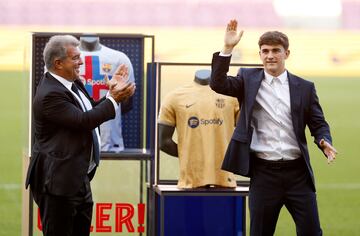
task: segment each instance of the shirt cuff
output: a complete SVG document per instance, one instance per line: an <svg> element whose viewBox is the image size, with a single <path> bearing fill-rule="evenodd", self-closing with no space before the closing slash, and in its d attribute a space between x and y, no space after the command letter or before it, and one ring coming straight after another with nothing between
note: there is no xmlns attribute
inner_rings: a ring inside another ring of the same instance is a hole
<svg viewBox="0 0 360 236"><path fill-rule="evenodd" d="M229 57L233 54L229 53L231 54L226 54L221 51L220 50L219 56L225 57Z"/></svg>
<svg viewBox="0 0 360 236"><path fill-rule="evenodd" d="M115 111L119 106L119 104L114 100L115 99L110 96L107 96L107 100L108 99L113 103L114 109Z"/></svg>

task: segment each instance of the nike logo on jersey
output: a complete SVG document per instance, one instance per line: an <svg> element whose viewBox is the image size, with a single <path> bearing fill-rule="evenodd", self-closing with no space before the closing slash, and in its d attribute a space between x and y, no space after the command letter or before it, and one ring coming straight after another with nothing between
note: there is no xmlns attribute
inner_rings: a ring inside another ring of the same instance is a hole
<svg viewBox="0 0 360 236"><path fill-rule="evenodd" d="M191 103L193 104L186 104L185 107L188 108L189 108L195 104L196 103Z"/></svg>

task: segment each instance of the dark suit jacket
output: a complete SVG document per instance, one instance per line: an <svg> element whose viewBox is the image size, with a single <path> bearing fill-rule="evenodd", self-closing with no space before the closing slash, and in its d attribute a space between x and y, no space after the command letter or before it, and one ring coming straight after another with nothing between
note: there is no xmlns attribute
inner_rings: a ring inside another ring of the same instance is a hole
<svg viewBox="0 0 360 236"><path fill-rule="evenodd" d="M115 112L112 102L108 99L104 99L96 103L90 98L81 82L76 80L77 85L90 100L93 104L93 109L87 112L83 112L80 105L72 93L47 72L37 88L36 94L33 101L33 118L34 140L31 158L26 181L26 188L30 184L33 192L42 193L46 192L54 195L65 196L71 196L75 195L83 184L88 171L92 145L92 136L91 131L105 121L115 117Z"/></svg>
<svg viewBox="0 0 360 236"><path fill-rule="evenodd" d="M250 147L253 129L251 126L251 120L255 99L261 83L264 78L264 70L261 68L242 68L240 73L235 77L227 76L231 57L221 57L218 53L214 53L212 63L212 72L210 86L213 90L219 93L230 96L237 97L241 108L239 119L226 153L222 167L225 170L244 176L251 177ZM305 133L306 126L308 126L316 144L319 146L319 143L322 138L331 144L332 141L329 127L325 119L316 93L314 84L288 72L292 121L294 130L299 147L304 158L313 182L313 189L315 190L313 171L311 167L310 162Z"/></svg>

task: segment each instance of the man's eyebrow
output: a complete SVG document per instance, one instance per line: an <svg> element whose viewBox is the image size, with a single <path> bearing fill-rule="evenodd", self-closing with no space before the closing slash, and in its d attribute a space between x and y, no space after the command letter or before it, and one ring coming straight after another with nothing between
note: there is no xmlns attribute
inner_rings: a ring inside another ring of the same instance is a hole
<svg viewBox="0 0 360 236"><path fill-rule="evenodd" d="M276 48L268 49L261 49L261 51L279 51L282 49L277 47Z"/></svg>

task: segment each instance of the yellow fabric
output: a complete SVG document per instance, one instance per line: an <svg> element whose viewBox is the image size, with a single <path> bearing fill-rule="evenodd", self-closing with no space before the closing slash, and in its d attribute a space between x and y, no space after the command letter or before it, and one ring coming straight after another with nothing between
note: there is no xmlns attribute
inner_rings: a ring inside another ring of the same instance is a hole
<svg viewBox="0 0 360 236"><path fill-rule="evenodd" d="M215 185L225 187L236 187L236 181L232 173L221 170L221 166L227 146L231 138L239 111L238 101L234 98L215 93L208 85L201 85L194 82L192 84L181 87L169 93L165 98L160 109L159 119L158 123L176 127L177 132L180 173L178 183L178 188L193 188L208 185Z"/></svg>

